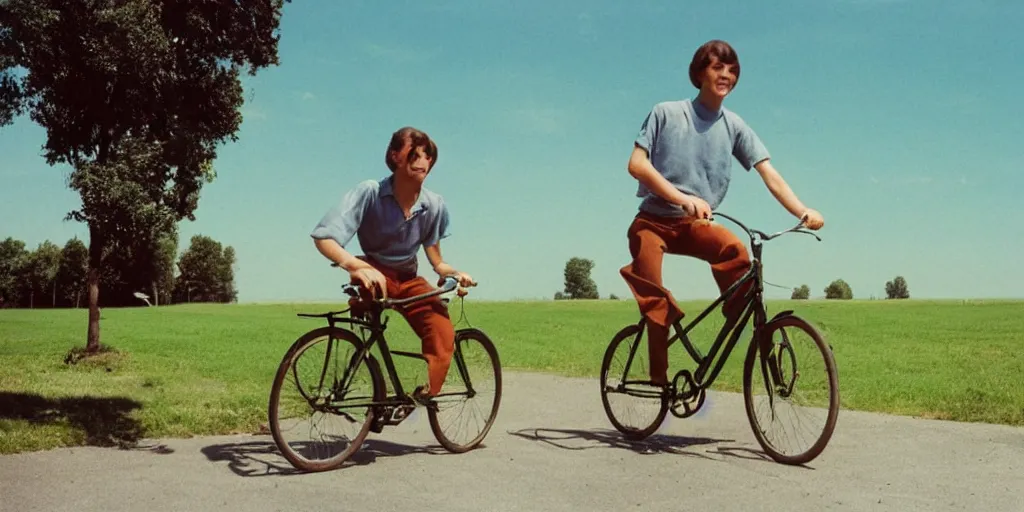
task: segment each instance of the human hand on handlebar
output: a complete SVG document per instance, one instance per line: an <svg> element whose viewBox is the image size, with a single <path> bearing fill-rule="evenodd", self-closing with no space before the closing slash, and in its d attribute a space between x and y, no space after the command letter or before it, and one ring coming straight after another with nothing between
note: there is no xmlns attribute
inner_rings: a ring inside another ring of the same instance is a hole
<svg viewBox="0 0 1024 512"><path fill-rule="evenodd" d="M682 208L690 215L698 219L711 219L712 215L712 211L708 203L703 198L683 193L684 200L681 204Z"/></svg>
<svg viewBox="0 0 1024 512"><path fill-rule="evenodd" d="M460 286L464 287L468 287L475 286L477 283L473 281L470 275L463 272L455 271L454 270L450 273L440 278L438 282L438 286L442 286L445 280L449 277L455 278Z"/></svg>
<svg viewBox="0 0 1024 512"><path fill-rule="evenodd" d="M824 222L822 215L814 209L807 209L801 217L801 219L806 227L813 230L818 230L823 226Z"/></svg>
<svg viewBox="0 0 1024 512"><path fill-rule="evenodd" d="M376 298L387 299L387 281L383 274L373 267L365 267L352 270L349 272L352 283L358 283L371 292Z"/></svg>

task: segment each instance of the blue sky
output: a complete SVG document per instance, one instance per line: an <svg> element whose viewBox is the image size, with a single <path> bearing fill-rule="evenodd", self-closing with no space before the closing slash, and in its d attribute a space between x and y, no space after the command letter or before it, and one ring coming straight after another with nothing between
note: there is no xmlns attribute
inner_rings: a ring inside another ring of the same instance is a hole
<svg viewBox="0 0 1024 512"><path fill-rule="evenodd" d="M823 243L798 234L770 242L765 250L766 280L789 288L808 283L815 298L832 279L845 278L858 298L884 295L884 283L899 274L906 278L914 298L1024 297L1024 274L1017 260L1024 247L1022 221L1024 101L1018 91L1024 76L1017 51L1024 46L1024 3L987 1L808 0L771 2L559 1L322 2L305 0L286 5L282 24L281 65L248 80L240 140L220 149L216 181L204 188L196 222L182 221L180 251L192 234L206 234L236 248L239 301L337 300L344 276L317 253L308 234L326 210L359 181L388 174L382 158L390 133L409 124L430 132L439 145L439 160L426 185L445 196L453 218L452 236L441 245L447 260L482 283L473 294L486 300L548 298L561 288L564 263L571 256L591 257L600 294L629 295L617 269L629 261L625 233L639 202L625 164L640 125L653 103L695 96L685 71L695 48L711 38L726 39L738 49L743 70L738 87L725 103L757 131L773 156L773 162L804 202L824 213ZM88 239L85 226L61 220L79 200L64 184L66 170L47 166L39 153L46 132L24 117L0 132L0 237L13 236L34 246L46 239L62 244L72 236ZM795 223L758 178L735 164L731 190L720 210L767 231L788 228ZM679 256L665 258L665 281L679 299L710 298L718 293L706 263ZM768 289L770 297L788 297L788 290Z"/></svg>

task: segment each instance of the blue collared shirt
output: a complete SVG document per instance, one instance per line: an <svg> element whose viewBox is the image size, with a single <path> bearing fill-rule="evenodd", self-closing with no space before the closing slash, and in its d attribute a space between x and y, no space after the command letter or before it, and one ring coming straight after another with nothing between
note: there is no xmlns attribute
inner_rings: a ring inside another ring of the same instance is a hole
<svg viewBox="0 0 1024 512"><path fill-rule="evenodd" d="M340 203L329 210L312 231L311 236L316 239L332 239L344 247L357 235L363 253L396 270L416 272L418 264L417 253L420 247L430 247L450 235L448 210L441 196L422 187L418 199L412 207L410 219L406 219L393 193L393 175L376 181L372 180L363 181L344 195Z"/></svg>

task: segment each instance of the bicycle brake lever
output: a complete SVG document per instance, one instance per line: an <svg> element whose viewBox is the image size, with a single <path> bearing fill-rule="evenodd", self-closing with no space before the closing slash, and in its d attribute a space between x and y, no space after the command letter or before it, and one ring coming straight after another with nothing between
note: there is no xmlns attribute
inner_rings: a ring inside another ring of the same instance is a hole
<svg viewBox="0 0 1024 512"><path fill-rule="evenodd" d="M801 233L802 233L810 235L817 239L819 242L823 240L819 237L819 236L812 232L805 230L801 229L797 229L792 232Z"/></svg>

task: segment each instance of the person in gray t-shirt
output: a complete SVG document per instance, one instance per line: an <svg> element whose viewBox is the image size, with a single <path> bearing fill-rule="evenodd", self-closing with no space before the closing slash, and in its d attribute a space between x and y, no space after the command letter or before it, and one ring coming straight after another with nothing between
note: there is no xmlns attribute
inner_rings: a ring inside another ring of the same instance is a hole
<svg viewBox="0 0 1024 512"><path fill-rule="evenodd" d="M784 207L811 229L820 229L824 222L820 213L803 205L771 164L769 152L757 135L738 115L722 106L723 99L734 89L740 74L739 60L733 48L725 41L713 40L698 48L689 66L690 81L699 91L697 98L662 102L654 105L641 127L628 164L628 171L638 182L637 196L642 198L638 213L628 230L629 248L633 261L620 269L648 323L651 380L657 385L666 386L668 364L667 345L668 327L684 315L670 292L662 284L662 262L664 253L692 256L708 262L718 286L722 293L749 270L751 263L745 246L727 227L711 222L711 212L720 205L728 189L733 157L747 170L756 169L769 190ZM748 284L723 305L723 314L732 322L740 312Z"/></svg>

